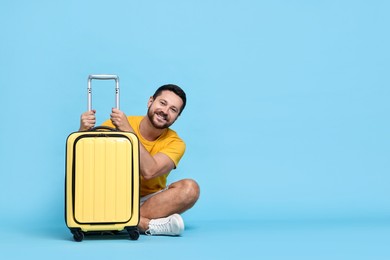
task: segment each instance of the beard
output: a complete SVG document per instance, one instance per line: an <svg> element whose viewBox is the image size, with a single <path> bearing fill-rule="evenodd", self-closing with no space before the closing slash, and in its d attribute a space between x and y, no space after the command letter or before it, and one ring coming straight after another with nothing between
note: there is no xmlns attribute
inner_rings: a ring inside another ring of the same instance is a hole
<svg viewBox="0 0 390 260"><path fill-rule="evenodd" d="M174 122L170 122L167 115L163 112L162 111L158 112L152 111L149 107L147 115L152 125L157 129L165 129L171 126ZM165 122L160 122L157 118L157 117L161 117L163 118Z"/></svg>

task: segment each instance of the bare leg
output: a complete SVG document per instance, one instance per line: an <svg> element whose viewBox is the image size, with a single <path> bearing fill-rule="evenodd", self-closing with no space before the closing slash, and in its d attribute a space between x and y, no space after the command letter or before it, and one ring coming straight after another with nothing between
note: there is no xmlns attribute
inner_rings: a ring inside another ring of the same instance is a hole
<svg viewBox="0 0 390 260"><path fill-rule="evenodd" d="M190 179L184 179L171 184L168 189L164 191L157 194L149 199L141 206L140 211L140 218L139 229L143 232L148 229L149 223L151 219L154 219L166 217L175 213L182 213L191 208L195 204L199 197L200 191L198 184L194 181Z"/></svg>

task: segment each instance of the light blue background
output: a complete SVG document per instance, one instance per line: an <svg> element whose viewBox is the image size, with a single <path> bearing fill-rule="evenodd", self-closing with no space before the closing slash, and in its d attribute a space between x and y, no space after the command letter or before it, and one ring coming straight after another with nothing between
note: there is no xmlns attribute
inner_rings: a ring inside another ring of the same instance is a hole
<svg viewBox="0 0 390 260"><path fill-rule="evenodd" d="M53 247L73 250L63 216L64 199L65 141L69 134L78 129L80 114L86 110L87 74L110 73L119 75L121 86L121 109L128 114L145 115L147 99L157 87L166 83L174 83L184 87L188 96L188 106L173 127L187 142L187 151L178 168L172 174L170 181L186 177L197 179L202 189L201 199L196 206L184 216L189 229L188 239L195 237L201 249L190 253L194 256L202 250L220 248L217 254L210 258L219 259L262 253L270 259L304 259L336 259L383 257L390 256L388 248L390 205L389 79L390 63L390 1L254 1L176 1L100 1L43 1L3 0L0 4L1 39L0 44L1 167L0 198L1 205L0 228L17 233L4 238L0 247L7 245L13 250L27 245L22 241L41 241L42 245L29 248L30 253L40 253L46 243ZM99 123L108 118L113 96L113 86L108 83L94 86L94 104L106 108L97 110ZM161 245L164 250L173 241L180 244L184 255L192 250L185 239L140 237L146 242L139 250L143 251ZM86 241L84 249L96 252L105 243ZM328 258L321 249L331 247L333 255ZM232 254L225 250L230 247L245 248ZM351 244L340 246L334 241L352 240ZM120 242L115 240L106 242L115 249ZM313 238L318 232L311 228L318 224L321 236ZM204 243L205 237L216 238ZM282 238L276 235L285 232Z"/></svg>

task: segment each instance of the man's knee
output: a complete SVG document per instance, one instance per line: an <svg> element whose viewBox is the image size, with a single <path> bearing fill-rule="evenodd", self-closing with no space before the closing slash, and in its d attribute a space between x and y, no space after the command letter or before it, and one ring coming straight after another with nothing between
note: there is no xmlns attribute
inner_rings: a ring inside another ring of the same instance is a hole
<svg viewBox="0 0 390 260"><path fill-rule="evenodd" d="M192 198L196 201L199 197L200 193L200 188L197 182L191 179L190 179L183 180L186 182L187 192L188 196Z"/></svg>
<svg viewBox="0 0 390 260"><path fill-rule="evenodd" d="M175 186L180 189L180 192L184 199L189 201L189 203L194 203L198 200L200 193L200 188L197 182L191 179L184 179L182 180L177 182L172 185L174 188Z"/></svg>

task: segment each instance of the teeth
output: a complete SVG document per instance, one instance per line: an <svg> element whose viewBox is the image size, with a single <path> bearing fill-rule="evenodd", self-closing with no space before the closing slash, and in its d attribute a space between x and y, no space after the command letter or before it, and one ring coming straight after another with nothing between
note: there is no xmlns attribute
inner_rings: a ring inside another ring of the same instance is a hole
<svg viewBox="0 0 390 260"><path fill-rule="evenodd" d="M157 115L158 117L164 120L166 120L165 116L158 114Z"/></svg>

